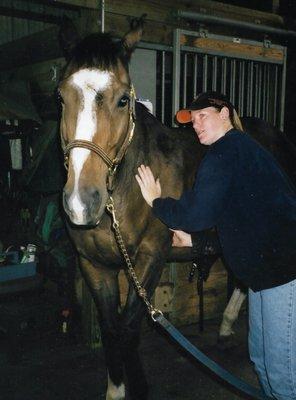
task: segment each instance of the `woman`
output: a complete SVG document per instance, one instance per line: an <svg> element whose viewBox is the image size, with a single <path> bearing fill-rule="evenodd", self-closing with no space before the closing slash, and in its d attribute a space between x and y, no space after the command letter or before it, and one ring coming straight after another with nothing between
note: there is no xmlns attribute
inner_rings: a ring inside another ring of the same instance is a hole
<svg viewBox="0 0 296 400"><path fill-rule="evenodd" d="M179 111L176 116L178 121L183 123L191 121L201 143L210 146L197 172L193 190L182 193L181 199L161 198L161 185L159 179L155 180L149 166L140 165L136 178L144 198L152 208L153 213L169 227L175 231L173 244L177 246L192 246L191 233L202 232L212 228L216 229L224 259L237 278L249 287L249 350L265 394L280 400L296 399L296 194L295 189L270 153L265 150L246 133L243 133L235 109L225 96L215 92L207 92L198 96L188 109Z"/></svg>

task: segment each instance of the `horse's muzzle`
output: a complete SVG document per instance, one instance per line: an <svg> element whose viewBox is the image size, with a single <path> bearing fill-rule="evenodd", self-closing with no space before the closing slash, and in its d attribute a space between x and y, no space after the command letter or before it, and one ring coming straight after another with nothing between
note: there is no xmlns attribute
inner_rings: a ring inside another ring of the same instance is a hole
<svg viewBox="0 0 296 400"><path fill-rule="evenodd" d="M83 226L95 226L100 218L102 213L101 210L102 201L102 197L97 189L93 188L81 189L77 193L71 192L65 187L63 191L63 205L64 209L70 220L73 224Z"/></svg>

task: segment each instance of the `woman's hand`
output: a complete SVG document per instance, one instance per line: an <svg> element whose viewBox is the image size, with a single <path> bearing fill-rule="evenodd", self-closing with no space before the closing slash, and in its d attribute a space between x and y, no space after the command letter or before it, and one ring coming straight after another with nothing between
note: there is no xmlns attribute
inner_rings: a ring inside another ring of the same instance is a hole
<svg viewBox="0 0 296 400"><path fill-rule="evenodd" d="M175 247L192 247L192 241L191 234L185 232L180 230L174 230L172 229L170 230L174 232L173 237L172 246Z"/></svg>
<svg viewBox="0 0 296 400"><path fill-rule="evenodd" d="M151 170L148 166L144 166L143 163L138 169L138 173L135 177L140 187L143 197L150 207L152 207L152 203L154 199L159 198L161 195L161 187L159 179L155 179Z"/></svg>

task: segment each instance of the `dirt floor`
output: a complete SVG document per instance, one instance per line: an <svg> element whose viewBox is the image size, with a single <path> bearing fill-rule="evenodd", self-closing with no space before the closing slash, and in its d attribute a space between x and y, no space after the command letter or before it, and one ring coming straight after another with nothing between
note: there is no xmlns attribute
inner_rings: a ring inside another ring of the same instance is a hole
<svg viewBox="0 0 296 400"><path fill-rule="evenodd" d="M59 315L60 304L53 304L48 297L38 294L37 298L33 296L10 299L1 302L0 307L0 400L96 400L105 399L106 375L102 350L92 351L83 344L78 335L69 337L61 332L61 321ZM150 388L149 400L207 400L211 399L232 400L246 399L221 383L200 365L189 360L161 333L154 329L148 327L143 334L140 350ZM205 321L205 331L199 334L197 324L181 328L182 332L205 353L230 371L256 385L257 381L248 358L247 347L247 336L246 315L244 312L236 325L236 346L229 349L223 349L217 345L217 336L219 321Z"/></svg>

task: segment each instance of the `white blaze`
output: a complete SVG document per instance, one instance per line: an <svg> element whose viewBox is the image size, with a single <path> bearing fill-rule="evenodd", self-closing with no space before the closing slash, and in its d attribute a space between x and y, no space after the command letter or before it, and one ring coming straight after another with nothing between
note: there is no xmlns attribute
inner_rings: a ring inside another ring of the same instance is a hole
<svg viewBox="0 0 296 400"><path fill-rule="evenodd" d="M83 69L73 74L72 79L73 86L77 87L81 97L80 101L82 106L77 117L77 125L74 139L92 141L94 135L96 130L97 119L94 105L96 94L103 91L111 84L111 74L106 71L101 71L90 69ZM79 178L85 162L90 153L90 150L79 148L74 148L72 151L71 158L74 171L74 188L69 200L69 205L75 215L75 222L83 223L83 212L85 207L80 197L78 188Z"/></svg>

